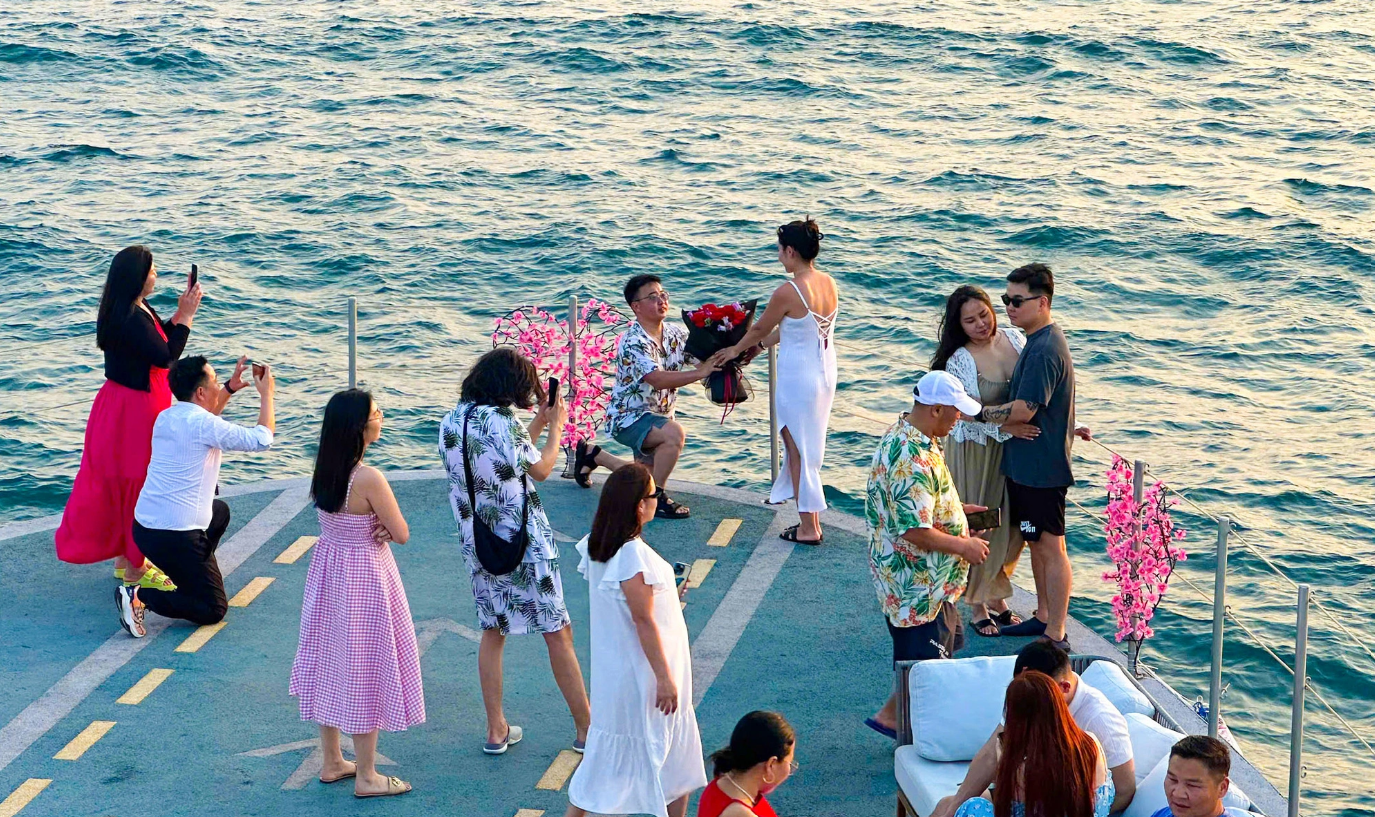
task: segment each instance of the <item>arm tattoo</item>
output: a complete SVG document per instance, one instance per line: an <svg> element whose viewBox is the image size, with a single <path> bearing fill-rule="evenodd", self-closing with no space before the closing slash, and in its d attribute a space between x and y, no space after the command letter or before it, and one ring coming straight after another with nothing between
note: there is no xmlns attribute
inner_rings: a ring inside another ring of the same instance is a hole
<svg viewBox="0 0 1375 817"><path fill-rule="evenodd" d="M1005 423L1010 417L1013 404L1009 403L997 406L985 406L979 414L978 419L983 422L998 425Z"/></svg>

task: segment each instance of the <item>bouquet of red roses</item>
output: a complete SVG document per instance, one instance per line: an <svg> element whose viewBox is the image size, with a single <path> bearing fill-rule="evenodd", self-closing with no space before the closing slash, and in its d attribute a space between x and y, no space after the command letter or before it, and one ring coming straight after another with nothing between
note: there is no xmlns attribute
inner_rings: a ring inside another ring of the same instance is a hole
<svg viewBox="0 0 1375 817"><path fill-rule="evenodd" d="M744 302L735 302L722 305L710 303L694 310L683 310L682 315L689 332L685 352L698 360L707 360L718 352L736 345L750 329L757 309L757 299ZM727 414L738 403L747 401L752 393L740 369L745 360L735 359L707 378L708 394L713 403L727 407Z"/></svg>

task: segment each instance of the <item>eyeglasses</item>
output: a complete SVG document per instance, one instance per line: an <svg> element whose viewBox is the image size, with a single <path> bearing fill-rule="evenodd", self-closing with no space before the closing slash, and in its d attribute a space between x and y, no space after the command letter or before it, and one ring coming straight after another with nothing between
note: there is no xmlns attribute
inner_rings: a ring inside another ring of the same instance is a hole
<svg viewBox="0 0 1375 817"><path fill-rule="evenodd" d="M657 490L656 492L642 497L641 502L652 500L656 500L658 495Z"/></svg>
<svg viewBox="0 0 1375 817"><path fill-rule="evenodd" d="M800 764L795 760L789 762L789 768L790 774L796 774L800 768Z"/></svg>
<svg viewBox="0 0 1375 817"><path fill-rule="evenodd" d="M1037 300L1045 296L1044 295L1022 296L1010 296L1004 293L1001 297L1002 303L1006 306L1011 306L1015 308L1020 308L1026 303Z"/></svg>
<svg viewBox="0 0 1375 817"><path fill-rule="evenodd" d="M378 409L369 414L369 421L376 420L381 420L383 417L383 413L381 409Z"/></svg>
<svg viewBox="0 0 1375 817"><path fill-rule="evenodd" d="M649 300L661 301L665 303L669 303L670 297L667 292L662 291L636 299L632 302L637 302Z"/></svg>

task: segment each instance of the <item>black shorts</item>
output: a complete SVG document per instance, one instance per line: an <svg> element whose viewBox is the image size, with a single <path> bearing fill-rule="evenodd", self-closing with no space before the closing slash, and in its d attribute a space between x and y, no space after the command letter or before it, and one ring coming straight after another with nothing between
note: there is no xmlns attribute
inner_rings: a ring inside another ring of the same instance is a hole
<svg viewBox="0 0 1375 817"><path fill-rule="evenodd" d="M946 605L936 618L924 624L910 627L895 627L885 615L885 619L893 644L893 662L929 660L953 657L956 652L964 646L964 636L962 622L953 605Z"/></svg>
<svg viewBox="0 0 1375 817"><path fill-rule="evenodd" d="M1020 485L1009 479L1006 484L1009 497L1011 523L1019 528L1026 542L1039 542L1042 532L1054 536L1064 536L1067 487L1051 488L1035 487Z"/></svg>

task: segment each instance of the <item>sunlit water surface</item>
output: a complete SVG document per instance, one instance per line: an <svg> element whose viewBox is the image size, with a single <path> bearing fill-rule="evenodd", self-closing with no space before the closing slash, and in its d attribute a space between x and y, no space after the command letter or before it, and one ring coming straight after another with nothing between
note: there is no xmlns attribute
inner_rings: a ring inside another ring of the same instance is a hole
<svg viewBox="0 0 1375 817"><path fill-rule="evenodd" d="M857 512L879 418L898 411L929 354L943 297L961 282L997 289L1010 267L1042 259L1058 270L1057 312L1077 361L1080 415L1110 447L1142 458L1199 504L1242 520L1246 539L1303 582L1354 631L1365 631L1375 572L1371 389L1374 361L1375 36L1365 2L976 2L808 4L639 3L640 14L597 3L117 3L8 3L0 16L0 342L0 521L59 512L78 462L85 411L102 379L92 326L102 273L115 249L139 241L154 247L164 278L156 303L166 312L190 262L200 263L208 294L189 347L226 366L241 351L277 364L281 383L279 446L270 455L229 458L228 482L306 473L324 399L346 379L345 298L359 297L361 375L388 415L376 462L393 468L436 468L435 427L497 315L520 303L565 304L570 294L613 299L631 273L661 273L678 305L765 294L782 279L771 245L774 225L810 212L828 233L820 263L841 282L840 391L824 476L836 507ZM1251 757L1280 781L1287 761L1289 676L1234 628L1227 645L1227 717ZM680 401L692 437L680 476L759 489L767 478L766 405L749 403L727 420L693 394ZM1306 811L1372 814L1371 758L1310 695ZM1206 694L1210 603L1176 581L1147 658L1186 695ZM1319 691L1372 741L1372 660L1315 610L1309 668ZM1248 553L1233 555L1231 605L1286 661L1292 657L1294 591ZM1100 525L1074 509L1070 542L1079 576L1073 612L1104 631L1110 627ZM1193 552L1183 574L1210 589L1212 528L1182 511ZM1105 452L1082 444L1075 500L1101 508ZM256 401L247 395L229 413L248 421Z"/></svg>

